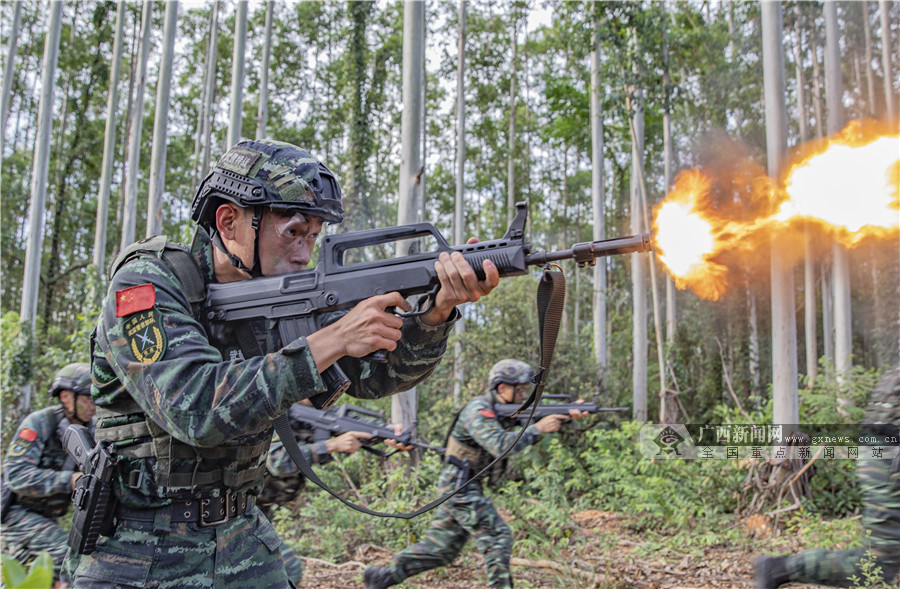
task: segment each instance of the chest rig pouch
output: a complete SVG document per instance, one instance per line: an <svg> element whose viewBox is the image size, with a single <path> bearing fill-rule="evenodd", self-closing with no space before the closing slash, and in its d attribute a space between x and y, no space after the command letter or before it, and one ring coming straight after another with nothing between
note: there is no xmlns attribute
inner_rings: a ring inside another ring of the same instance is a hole
<svg viewBox="0 0 900 589"><path fill-rule="evenodd" d="M111 444L119 461L118 469L126 486L151 496L182 499L204 495L210 490L245 491L258 485L265 473L265 460L272 437L265 432L244 437L232 444L213 447L199 447L186 444L173 437L146 415L134 399L123 395L110 405L97 407L98 427L95 434L96 441ZM110 278L129 261L141 257L154 257L163 261L177 277L191 306L194 317L199 321L200 307L205 299L206 286L200 267L186 247L167 241L165 236L156 236L133 244L121 252L110 268Z"/></svg>

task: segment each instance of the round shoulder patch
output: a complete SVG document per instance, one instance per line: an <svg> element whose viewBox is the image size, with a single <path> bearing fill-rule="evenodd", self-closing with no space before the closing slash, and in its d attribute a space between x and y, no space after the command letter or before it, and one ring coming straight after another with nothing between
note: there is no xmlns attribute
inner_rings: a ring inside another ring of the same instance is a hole
<svg viewBox="0 0 900 589"><path fill-rule="evenodd" d="M161 319L160 314L156 307L133 314L124 320L123 331L135 359L139 362L147 364L156 362L164 355L167 345L167 341L165 332L161 325Z"/></svg>

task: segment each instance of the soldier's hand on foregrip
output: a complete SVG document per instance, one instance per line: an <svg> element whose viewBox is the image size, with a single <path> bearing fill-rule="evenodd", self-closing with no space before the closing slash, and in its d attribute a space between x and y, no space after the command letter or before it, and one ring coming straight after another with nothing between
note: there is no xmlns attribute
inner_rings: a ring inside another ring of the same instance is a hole
<svg viewBox="0 0 900 589"><path fill-rule="evenodd" d="M403 444L393 439L385 439L385 444L398 450L403 451L410 451L414 449L414 446L412 445ZM398 437L402 435L404 431L402 424L388 424L388 427L392 428Z"/></svg>
<svg viewBox="0 0 900 589"><path fill-rule="evenodd" d="M580 419L586 417L590 414L588 412L575 409L570 409L568 413L570 418L575 419ZM576 401L575 400L575 404L580 404L584 403L584 399L580 399Z"/></svg>
<svg viewBox="0 0 900 589"><path fill-rule="evenodd" d="M408 311L412 310L409 304L397 291L381 295L376 295L359 303L339 320L307 336L307 344L320 372L344 356L360 358L379 350L394 350L401 336L402 318L388 311L389 307L395 307Z"/></svg>
<svg viewBox="0 0 900 589"><path fill-rule="evenodd" d="M566 415L548 415L536 422L535 426L538 430L542 434L555 432L559 430L563 422L567 421L571 418Z"/></svg>
<svg viewBox="0 0 900 589"><path fill-rule="evenodd" d="M489 259L482 262L482 270L485 275L484 280L479 280L473 268L460 252L449 254L443 251L434 265L435 270L440 282L440 289L437 293L433 308L421 318L426 325L439 325L447 320L454 307L465 302L474 302L492 291L499 282L499 273L495 265ZM478 238L470 238L466 243L478 243Z"/></svg>
<svg viewBox="0 0 900 589"><path fill-rule="evenodd" d="M355 454L362 446L361 440L367 440L373 437L370 433L351 431L330 439L325 442L329 453L338 452L349 454Z"/></svg>

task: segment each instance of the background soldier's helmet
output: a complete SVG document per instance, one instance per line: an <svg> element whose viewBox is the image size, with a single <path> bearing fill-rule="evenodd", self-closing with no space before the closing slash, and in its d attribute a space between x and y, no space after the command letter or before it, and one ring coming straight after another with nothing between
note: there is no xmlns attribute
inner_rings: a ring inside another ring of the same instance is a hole
<svg viewBox="0 0 900 589"><path fill-rule="evenodd" d="M58 397L61 391L66 390L71 390L77 395L91 395L91 376L90 365L86 363L71 363L60 369L56 374L50 388L49 393L51 397Z"/></svg>
<svg viewBox="0 0 900 589"><path fill-rule="evenodd" d="M338 223L342 221L341 189L331 171L308 153L290 144L267 139L255 141L249 140L238 143L223 155L203 182L193 200L191 218L206 229L215 229L215 211L223 201L230 201L242 207L264 206L277 209L294 211L320 218L325 222Z"/></svg>
<svg viewBox="0 0 900 589"><path fill-rule="evenodd" d="M505 359L496 363L491 369L489 373L489 389L496 389L498 384L503 383L514 385L531 383L535 374L531 366L522 361L513 359Z"/></svg>

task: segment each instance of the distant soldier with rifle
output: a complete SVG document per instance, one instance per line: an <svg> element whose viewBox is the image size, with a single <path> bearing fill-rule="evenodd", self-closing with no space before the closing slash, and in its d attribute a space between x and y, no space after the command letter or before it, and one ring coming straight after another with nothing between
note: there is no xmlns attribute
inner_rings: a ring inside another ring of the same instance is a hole
<svg viewBox="0 0 900 589"><path fill-rule="evenodd" d="M55 576L64 587L70 580L61 568L67 549L67 533L56 521L70 509L72 492L80 475L73 460L67 456L63 442L64 434L69 425L92 425L95 409L90 393L91 380L89 364L84 363L72 363L57 371L49 390L49 396L58 398L59 403L30 414L22 421L10 446L3 464L2 521L2 543L5 551L23 564L27 564L43 551L49 552L54 564Z"/></svg>
<svg viewBox="0 0 900 589"><path fill-rule="evenodd" d="M309 420L309 416L324 413L309 406L309 401L304 400L292 407L288 414L290 423L301 451L309 464L326 464L334 460L333 453L340 453L351 455L363 448L365 443L373 439L373 433L349 429L356 426L351 418L347 418L347 427L340 431L335 431ZM305 486L305 478L286 451L284 444L276 433L269 451L266 464L267 474L264 487L257 500L258 505L267 518L272 521L272 509L274 505L284 505L294 500ZM299 586L303 575L303 560L282 540L281 551L288 578L295 586ZM384 439L385 443L403 450L410 450L414 446L398 444L391 439ZM403 432L401 424L386 425L398 435Z"/></svg>
<svg viewBox="0 0 900 589"><path fill-rule="evenodd" d="M522 403L534 376L534 371L526 362L507 358L495 364L489 372L489 391L469 401L457 415L448 432L444 459L446 463L439 480L438 493L442 495L484 468L495 458L507 451L518 452L537 442L541 435L557 431L563 422L584 417L588 413L572 408L565 414L547 415L525 429L518 441L519 431L505 431L515 420L502 420L497 414L497 408L507 404ZM483 553L488 575L489 586L493 588L511 588L513 584L510 568L512 533L492 503L483 493L481 480L470 483L461 493L439 507L434 520L423 540L406 548L396 555L389 567L368 567L364 573L365 589L384 589L422 572L450 564L459 554L470 536L474 536L476 546Z"/></svg>
<svg viewBox="0 0 900 589"><path fill-rule="evenodd" d="M115 529L81 558L74 576L76 586L289 587L276 532L255 504L263 483L273 426L295 402L308 398L326 406L344 392L360 398L380 398L410 388L428 376L440 360L461 303L477 300L497 286L499 272L489 260L480 265L481 279L461 254L444 253L430 265L441 286L419 304L424 313L402 319L393 310L412 310L402 295L389 289L330 315L315 314L316 327L291 338L278 330L278 321L252 319L211 327L204 303L210 289L305 270L324 224L342 222L341 192L333 174L310 154L290 144L263 140L241 142L227 151L204 180L193 201L191 218L200 225L190 250L157 236L126 247L112 265L110 286L100 314L92 347L93 393L99 419L95 435L98 448L106 447L116 463L111 482L115 503ZM383 358L363 358L383 350Z"/></svg>

